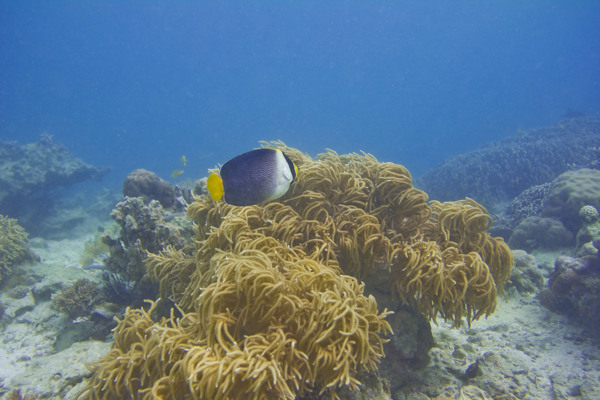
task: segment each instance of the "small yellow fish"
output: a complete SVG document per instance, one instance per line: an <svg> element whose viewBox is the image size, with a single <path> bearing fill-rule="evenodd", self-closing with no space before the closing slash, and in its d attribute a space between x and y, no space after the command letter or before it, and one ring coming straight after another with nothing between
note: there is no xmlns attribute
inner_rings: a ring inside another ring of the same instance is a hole
<svg viewBox="0 0 600 400"><path fill-rule="evenodd" d="M188 165L187 164L187 159L185 155L182 155L180 159L181 164L184 166Z"/></svg>
<svg viewBox="0 0 600 400"><path fill-rule="evenodd" d="M174 178L176 178L180 176L184 173L184 171L180 169L176 169L171 173L171 177Z"/></svg>

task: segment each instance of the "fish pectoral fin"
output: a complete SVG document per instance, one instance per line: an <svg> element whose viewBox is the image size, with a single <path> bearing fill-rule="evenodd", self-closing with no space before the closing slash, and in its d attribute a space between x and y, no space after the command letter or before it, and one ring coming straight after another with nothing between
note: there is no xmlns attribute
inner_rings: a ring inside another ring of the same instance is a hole
<svg viewBox="0 0 600 400"><path fill-rule="evenodd" d="M283 175L287 182L291 182L293 180L293 176L289 168L284 168L283 171Z"/></svg>
<svg viewBox="0 0 600 400"><path fill-rule="evenodd" d="M223 181L222 181L221 177L214 173L209 175L207 182L207 189L212 199L216 201L220 200L223 197L224 193Z"/></svg>

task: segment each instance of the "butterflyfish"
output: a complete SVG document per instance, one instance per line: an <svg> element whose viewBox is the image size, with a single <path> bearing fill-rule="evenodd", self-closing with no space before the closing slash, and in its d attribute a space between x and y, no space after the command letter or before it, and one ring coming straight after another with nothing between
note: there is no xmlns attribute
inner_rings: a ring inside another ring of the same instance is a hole
<svg viewBox="0 0 600 400"><path fill-rule="evenodd" d="M182 155L180 159L181 164L185 167L187 164L187 159L185 155Z"/></svg>
<svg viewBox="0 0 600 400"><path fill-rule="evenodd" d="M298 168L285 153L278 149L263 148L241 154L228 161L221 167L219 175L213 173L208 177L207 188L212 198L216 201L222 199L230 205L243 206L251 205L266 201L277 199L285 194L296 177Z"/></svg>

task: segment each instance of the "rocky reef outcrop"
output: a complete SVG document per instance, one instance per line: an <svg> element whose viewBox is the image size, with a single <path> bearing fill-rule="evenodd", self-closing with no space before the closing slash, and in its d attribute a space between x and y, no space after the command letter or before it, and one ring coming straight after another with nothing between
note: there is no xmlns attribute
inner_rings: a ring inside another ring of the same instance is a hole
<svg viewBox="0 0 600 400"><path fill-rule="evenodd" d="M554 272L552 273L548 282L548 288L542 291L539 295L541 303L552 311L571 316L576 316L596 329L600 328L600 254L577 257L561 256L556 259ZM600 248L600 239L593 242L596 249Z"/></svg>
<svg viewBox="0 0 600 400"><path fill-rule="evenodd" d="M537 259L532 255L522 250L513 250L515 265L511 272L510 281L506 284L506 289L515 288L517 292L521 294L536 293L543 288L545 283L544 272L538 263Z"/></svg>
<svg viewBox="0 0 600 400"><path fill-rule="evenodd" d="M147 252L160 252L168 246L172 246L177 249L182 249L192 236L192 224L181 214L181 218L165 220L168 214L157 200L151 200L146 205L142 197L127 197L117 204L110 215L117 223L121 229L118 238L113 238L107 235L102 240L108 246L110 255L106 262L108 270L129 280L135 282L139 281L146 273L145 261L147 257Z"/></svg>
<svg viewBox="0 0 600 400"><path fill-rule="evenodd" d="M590 248L592 239L598 236L597 209L600 205L600 171L587 168L582 168L577 170L568 171L560 175L549 184L535 186L525 191L511 202L510 206L500 214L500 232L495 232L510 238L509 243L510 247L529 251L540 249L555 249L573 246L577 240L578 253L586 242ZM590 211L596 214L588 215Z"/></svg>
<svg viewBox="0 0 600 400"><path fill-rule="evenodd" d="M0 141L0 212L7 215L18 218L20 223L30 232L34 233L38 222L48 214L49 204L55 195L57 188L62 188L88 180L100 180L111 168L90 165L72 155L65 146L54 142L51 135L44 133L40 137L38 142L22 145L12 141L8 142Z"/></svg>
<svg viewBox="0 0 600 400"><path fill-rule="evenodd" d="M462 154L446 161L430 171L417 181L417 185L429 193L430 198L443 201L453 200L471 197L486 205L502 201L509 201L530 187L552 181L560 174L570 169L588 168L599 169L600 163L600 119L591 117L566 118L554 126L523 131L500 141L492 143L474 151Z"/></svg>
<svg viewBox="0 0 600 400"><path fill-rule="evenodd" d="M174 203L176 198L174 189L170 183L159 177L156 173L143 169L136 169L127 176L123 184L123 194L127 197L142 197L146 204L153 200L157 200L164 207L171 207Z"/></svg>
<svg viewBox="0 0 600 400"><path fill-rule="evenodd" d="M571 231L576 232L581 226L583 219L579 214L582 207L589 205L600 209L600 171L587 168L582 168L577 170L565 172L552 181L549 193L546 197L541 211L543 216L555 218L559 220Z"/></svg>

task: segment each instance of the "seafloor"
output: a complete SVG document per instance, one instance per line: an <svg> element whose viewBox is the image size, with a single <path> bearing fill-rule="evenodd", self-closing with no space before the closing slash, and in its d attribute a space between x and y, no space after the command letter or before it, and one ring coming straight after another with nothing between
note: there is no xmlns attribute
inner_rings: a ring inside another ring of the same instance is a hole
<svg viewBox="0 0 600 400"><path fill-rule="evenodd" d="M434 190L444 183L456 190L430 199L454 200L472 197L486 206L496 221L488 228L488 216L479 204L475 209L485 214L483 228L509 242L517 263L493 314L457 328L440 319L430 324L434 342L429 341L429 326L425 318L412 310L415 319L398 318L388 357L380 363L379 374L360 373L357 377L363 382L359 391L339 390L341 399L439 400L458 399L600 399L600 145L600 118L572 117L553 127L528 131L449 161L416 182L418 187ZM59 183L34 180L45 174L27 174L33 179L16 179L0 188L0 204L5 214L21 212L18 220L30 233L27 256L7 269L7 233L0 237L0 317L0 398L8 400L28 399L76 399L92 375L89 368L108 353L114 340L110 332L127 307L138 308L144 298L156 299L158 290L147 274L147 253L157 253L171 245L179 251L189 245L194 233L184 211L185 204L200 204L204 185L203 180L176 187L145 170L133 171L124 182L123 193L100 188L101 184L73 186L83 176L93 178L99 172L75 159L64 169L67 150L43 135L38 145L23 147L35 153L28 170L46 170L33 162L42 159L64 168L62 185L72 187L54 191ZM23 169L19 157L2 160L6 178ZM478 166L477 190L457 183L471 176L472 164ZM174 292L166 292L165 310L183 310L169 303ZM368 290L377 291L380 280L367 281ZM299 400L312 400L329 397L309 394ZM395 317L406 310L392 302ZM530 181L522 181L524 164L531 168L526 174ZM6 154L19 146L5 142ZM497 175L499 161L505 164L500 180ZM12 222L2 216L3 230ZM423 204L428 200L417 191L417 196ZM510 254L502 239L497 242ZM552 152L543 150L552 142ZM139 188L150 188L151 195Z"/></svg>
<svg viewBox="0 0 600 400"><path fill-rule="evenodd" d="M551 312L542 306L534 294L522 295L512 288L505 299L499 301L496 313L457 330L440 320L438 325L432 324L435 345L430 351L431 360L425 368L415 373L411 383L392 393L388 390L368 391L370 398L421 399L600 399L600 340L581 323ZM97 237L98 229L110 229L112 221L90 218L79 225L74 237L52 240L31 237L30 245L41 261L22 264L19 271L0 292L0 303L7 305L0 323L1 336L0 357L0 394L12 399L18 391L22 398L59 399L74 399L84 378L90 375L86 365L105 355L111 346L109 342L92 339L85 320L72 320L51 306L50 293L81 278L100 280L102 271L82 268L79 262L85 243ZM557 254L537 252L536 257L546 277L553 268ZM473 373L473 366L479 370Z"/></svg>

